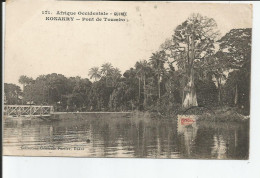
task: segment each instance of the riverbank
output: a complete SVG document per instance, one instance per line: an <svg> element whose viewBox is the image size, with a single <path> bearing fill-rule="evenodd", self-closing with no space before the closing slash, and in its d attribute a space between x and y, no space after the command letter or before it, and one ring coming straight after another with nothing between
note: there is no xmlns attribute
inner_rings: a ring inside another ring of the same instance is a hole
<svg viewBox="0 0 260 178"><path fill-rule="evenodd" d="M204 113L199 116L201 117L198 117L198 120L213 121L224 122L228 121L235 122L240 122L247 121L251 118L250 117L249 115L245 115L241 114L240 110L238 108L232 107L216 107L218 108L213 108L210 113Z"/></svg>
<svg viewBox="0 0 260 178"><path fill-rule="evenodd" d="M251 116L246 116L236 112L231 111L229 112L217 112L214 114L203 114L198 117L198 120L202 121L206 120L204 121L215 121L224 122L228 121L237 122L249 121L250 117Z"/></svg>
<svg viewBox="0 0 260 178"><path fill-rule="evenodd" d="M239 121L248 121L250 118L250 116L241 114L237 108L227 107L208 108L204 107L193 107L195 108L185 109L180 109L173 113L175 114L168 114L165 112L155 112L157 111L149 112L151 111L142 112L145 117L151 118L154 119L175 119L179 118L177 117L178 115L193 116L198 116L197 119L199 121L217 121L221 122L232 121L236 122ZM134 112L135 115L139 116L143 115L139 113L137 113L139 112Z"/></svg>
<svg viewBox="0 0 260 178"><path fill-rule="evenodd" d="M114 118L120 119L125 118L131 118L137 120L141 120L149 122L151 120L169 120L167 119L173 120L177 120L179 114L180 115L194 115L198 116L196 121L210 121L214 122L219 121L217 122L235 121L233 122L242 121L247 121L251 118L248 116L246 116L239 113L234 109L232 108L217 108L213 110L209 110L209 112L199 112L196 110L185 113L184 111L180 111L176 114L166 115L168 114L162 114L159 112L144 111L122 112L56 112L51 115L50 119L53 120L64 120L75 119L80 120L78 119L95 118L101 118L105 119Z"/></svg>
<svg viewBox="0 0 260 178"><path fill-rule="evenodd" d="M133 112L56 112L51 115L51 119L56 120L60 120L77 119L86 119L86 117L89 118L105 118L103 119L112 118L120 118L124 117L126 118L131 117L132 113Z"/></svg>

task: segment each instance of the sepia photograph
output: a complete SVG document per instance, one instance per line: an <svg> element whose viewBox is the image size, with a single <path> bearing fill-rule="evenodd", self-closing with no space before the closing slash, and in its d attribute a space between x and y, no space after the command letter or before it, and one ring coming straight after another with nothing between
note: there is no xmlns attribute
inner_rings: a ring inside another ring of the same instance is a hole
<svg viewBox="0 0 260 178"><path fill-rule="evenodd" d="M3 156L47 156L117 158L156 158L249 160L250 124L251 62L252 30L252 4L156 2L87 2L77 1L30 2L30 6L23 2L9 0L6 4L4 78L4 111L2 119L3 125Z"/></svg>

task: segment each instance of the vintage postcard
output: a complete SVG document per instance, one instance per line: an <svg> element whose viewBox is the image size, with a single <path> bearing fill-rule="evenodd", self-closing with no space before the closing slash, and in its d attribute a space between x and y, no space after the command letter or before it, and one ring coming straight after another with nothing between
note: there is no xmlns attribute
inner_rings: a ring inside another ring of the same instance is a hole
<svg viewBox="0 0 260 178"><path fill-rule="evenodd" d="M10 0L6 2L4 78L3 149L3 155L30 156L111 157L118 158L128 157L137 158L224 159L244 160L249 158L250 91L252 28L252 4L161 2L118 2L64 1L36 1Z"/></svg>

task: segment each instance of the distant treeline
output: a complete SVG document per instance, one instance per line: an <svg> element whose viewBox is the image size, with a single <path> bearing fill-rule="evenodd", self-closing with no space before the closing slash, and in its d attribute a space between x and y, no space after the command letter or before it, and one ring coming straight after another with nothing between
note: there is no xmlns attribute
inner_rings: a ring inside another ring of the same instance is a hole
<svg viewBox="0 0 260 178"><path fill-rule="evenodd" d="M122 73L110 63L106 63L99 67L94 67L89 70L88 74L90 78L72 77L68 78L61 74L54 73L40 76L35 79L25 76L21 76L19 81L23 86L23 92L18 85L5 83L4 89L5 93L5 100L7 104L26 104L30 103L54 105L57 111L116 111L139 110L157 111L169 113L173 113L182 108L188 108L194 106L220 107L221 106L233 107L237 108L245 114L249 114L250 104L250 76L251 54L251 29L233 29L223 36L220 37L215 20L198 14L192 14L188 19L181 24L174 30L172 38L165 41L160 47L157 52L151 54L149 59L137 61L134 66Z"/></svg>

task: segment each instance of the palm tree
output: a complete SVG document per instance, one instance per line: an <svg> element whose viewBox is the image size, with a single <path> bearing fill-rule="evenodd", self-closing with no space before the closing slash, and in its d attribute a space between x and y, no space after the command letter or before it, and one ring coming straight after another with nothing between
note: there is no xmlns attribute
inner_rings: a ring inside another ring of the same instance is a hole
<svg viewBox="0 0 260 178"><path fill-rule="evenodd" d="M103 74L105 76L106 80L106 84L107 86L107 81L108 77L112 74L113 70L113 67L111 63L106 63L101 66L102 67L101 70L101 74Z"/></svg>
<svg viewBox="0 0 260 178"><path fill-rule="evenodd" d="M89 74L88 74L90 77L90 79L94 78L95 83L96 82L98 78L99 80L101 77L101 72L100 72L98 67L93 67L89 70Z"/></svg>
<svg viewBox="0 0 260 178"><path fill-rule="evenodd" d="M111 75L111 73L113 69L113 67L111 63L106 63L101 66L102 67L101 70L101 74L105 74L103 75L108 76L110 73Z"/></svg>
<svg viewBox="0 0 260 178"><path fill-rule="evenodd" d="M118 78L119 80L121 76L121 72L118 68L114 68L113 70L112 68L112 74L111 75L113 83L113 86L115 86L115 85L118 80Z"/></svg>
<svg viewBox="0 0 260 178"><path fill-rule="evenodd" d="M140 62L136 62L135 67L137 72L136 73L138 80L139 81L138 85L139 91L138 89L139 93L138 91L138 98L140 102L140 97L141 93L140 95L141 91L141 78L140 69L141 67L139 66L141 66Z"/></svg>
<svg viewBox="0 0 260 178"><path fill-rule="evenodd" d="M137 72L137 76L139 80L139 100L140 98L140 82L142 79L143 83L144 97L144 102L145 102L147 98L146 97L146 78L150 71L150 67L148 62L146 60L142 60L144 61L137 62L135 65Z"/></svg>
<svg viewBox="0 0 260 178"><path fill-rule="evenodd" d="M166 53L163 51L158 51L160 52L153 53L150 59L150 63L154 71L157 76L158 86L158 96L160 99L160 87L161 77L164 72L164 64L166 61Z"/></svg>

